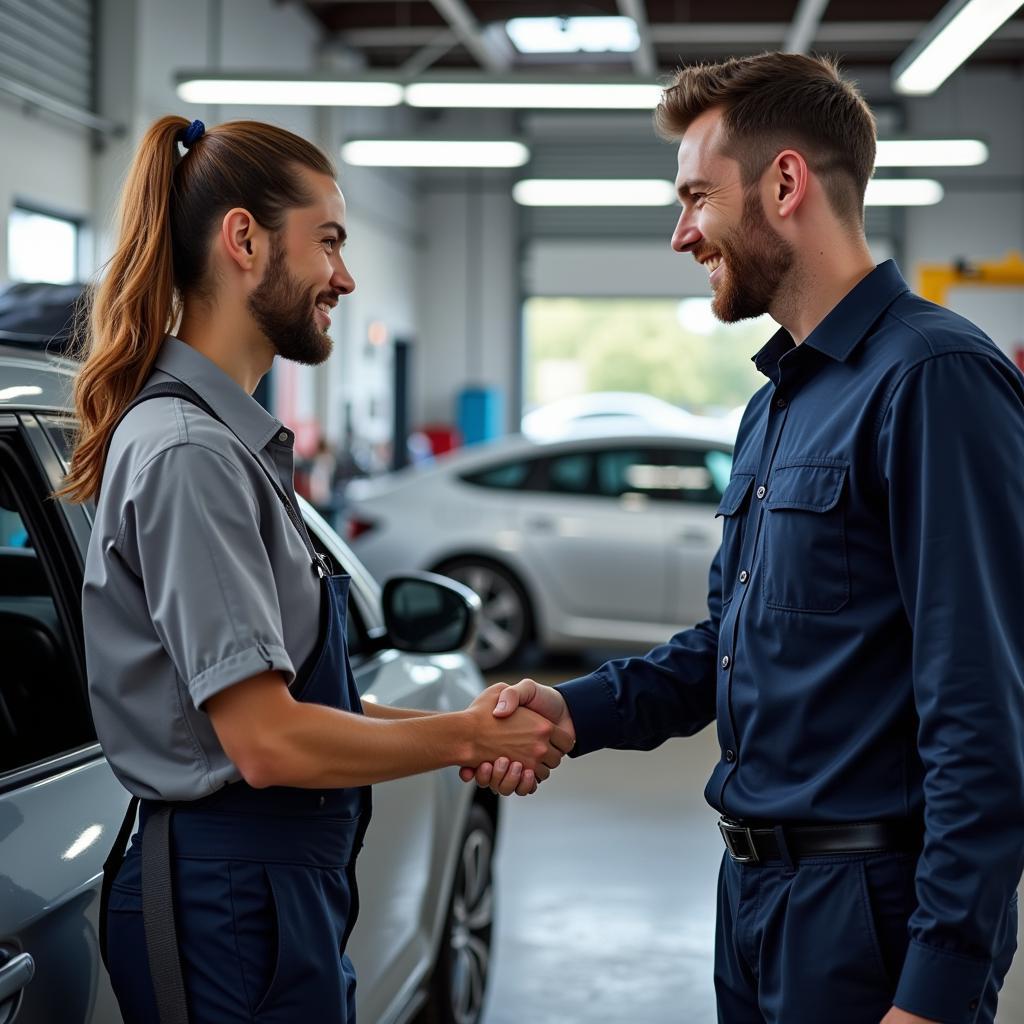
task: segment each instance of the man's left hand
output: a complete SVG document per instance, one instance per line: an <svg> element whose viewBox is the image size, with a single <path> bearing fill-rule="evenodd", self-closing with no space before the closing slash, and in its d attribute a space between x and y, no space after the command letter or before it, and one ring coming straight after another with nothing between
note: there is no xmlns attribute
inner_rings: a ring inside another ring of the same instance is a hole
<svg viewBox="0 0 1024 1024"><path fill-rule="evenodd" d="M904 1011L896 1007L892 1007L882 1020L880 1024L937 1024L937 1022Z"/></svg>

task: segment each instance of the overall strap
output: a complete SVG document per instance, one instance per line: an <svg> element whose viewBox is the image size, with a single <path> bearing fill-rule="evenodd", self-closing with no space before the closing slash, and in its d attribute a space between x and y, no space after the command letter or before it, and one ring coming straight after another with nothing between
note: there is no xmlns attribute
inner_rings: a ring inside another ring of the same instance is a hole
<svg viewBox="0 0 1024 1024"><path fill-rule="evenodd" d="M206 401L187 385L179 381L153 384L143 389L127 407L115 426L114 431L127 414L138 405L156 397L175 397L195 405L219 422L238 437L237 433L220 417ZM287 515L298 533L310 557L312 566L317 575L321 578L332 574L325 558L314 546L302 519L280 482L267 468L260 459L254 456L255 461L268 479L285 508Z"/></svg>
<svg viewBox="0 0 1024 1024"><path fill-rule="evenodd" d="M134 795L130 800L123 820L114 843L104 863L99 918L99 943L102 962L109 974L108 949L108 932L107 919L111 887L125 859L125 851L135 822L140 800Z"/></svg>

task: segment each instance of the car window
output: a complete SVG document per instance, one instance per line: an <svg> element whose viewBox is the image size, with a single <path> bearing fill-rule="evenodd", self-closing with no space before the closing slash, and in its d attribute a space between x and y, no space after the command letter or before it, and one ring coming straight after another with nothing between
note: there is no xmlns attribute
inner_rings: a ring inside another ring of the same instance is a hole
<svg viewBox="0 0 1024 1024"><path fill-rule="evenodd" d="M461 479L465 482L481 487L508 490L523 489L530 475L532 460L518 460L483 470L464 474Z"/></svg>
<svg viewBox="0 0 1024 1024"><path fill-rule="evenodd" d="M5 445L0 446L0 773L15 770L95 741L95 737L85 699L85 690L72 649L73 640L63 618L46 568L47 558L38 541L41 535L32 524L39 518L29 514L31 495L11 458L14 450ZM53 558L49 564L64 564Z"/></svg>
<svg viewBox="0 0 1024 1024"><path fill-rule="evenodd" d="M660 480L660 497L667 500L717 505L720 501L731 472L732 458L730 453L719 450L699 448L679 448L664 451L662 476Z"/></svg>
<svg viewBox="0 0 1024 1024"><path fill-rule="evenodd" d="M547 490L557 493L576 494L585 494L594 493L592 480L594 459L592 454L584 452L569 454L553 458L548 463Z"/></svg>

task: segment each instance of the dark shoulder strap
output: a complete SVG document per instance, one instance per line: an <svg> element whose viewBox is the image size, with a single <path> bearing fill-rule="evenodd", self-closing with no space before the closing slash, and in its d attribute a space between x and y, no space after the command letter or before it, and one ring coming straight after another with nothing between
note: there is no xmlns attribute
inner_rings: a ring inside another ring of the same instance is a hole
<svg viewBox="0 0 1024 1024"><path fill-rule="evenodd" d="M160 397L174 397L187 401L201 409L234 433L230 426L220 417L206 401L187 385L179 381L169 381L151 385L142 389L124 411L114 427L114 431L132 409L146 401ZM301 517L280 482L259 459L255 458L257 464L271 484L282 503L291 522L298 533L310 557L313 569L321 577L331 574L324 558L314 547Z"/></svg>

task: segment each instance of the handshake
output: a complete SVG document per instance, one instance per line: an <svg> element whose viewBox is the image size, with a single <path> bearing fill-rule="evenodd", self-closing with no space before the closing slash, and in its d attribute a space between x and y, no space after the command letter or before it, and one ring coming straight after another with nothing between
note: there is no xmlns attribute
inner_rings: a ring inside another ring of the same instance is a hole
<svg viewBox="0 0 1024 1024"><path fill-rule="evenodd" d="M575 729L567 704L557 690L526 678L512 687L502 683L489 686L466 711L476 720L474 766L461 767L460 776L464 782L473 782L503 796L532 794L576 743Z"/></svg>

